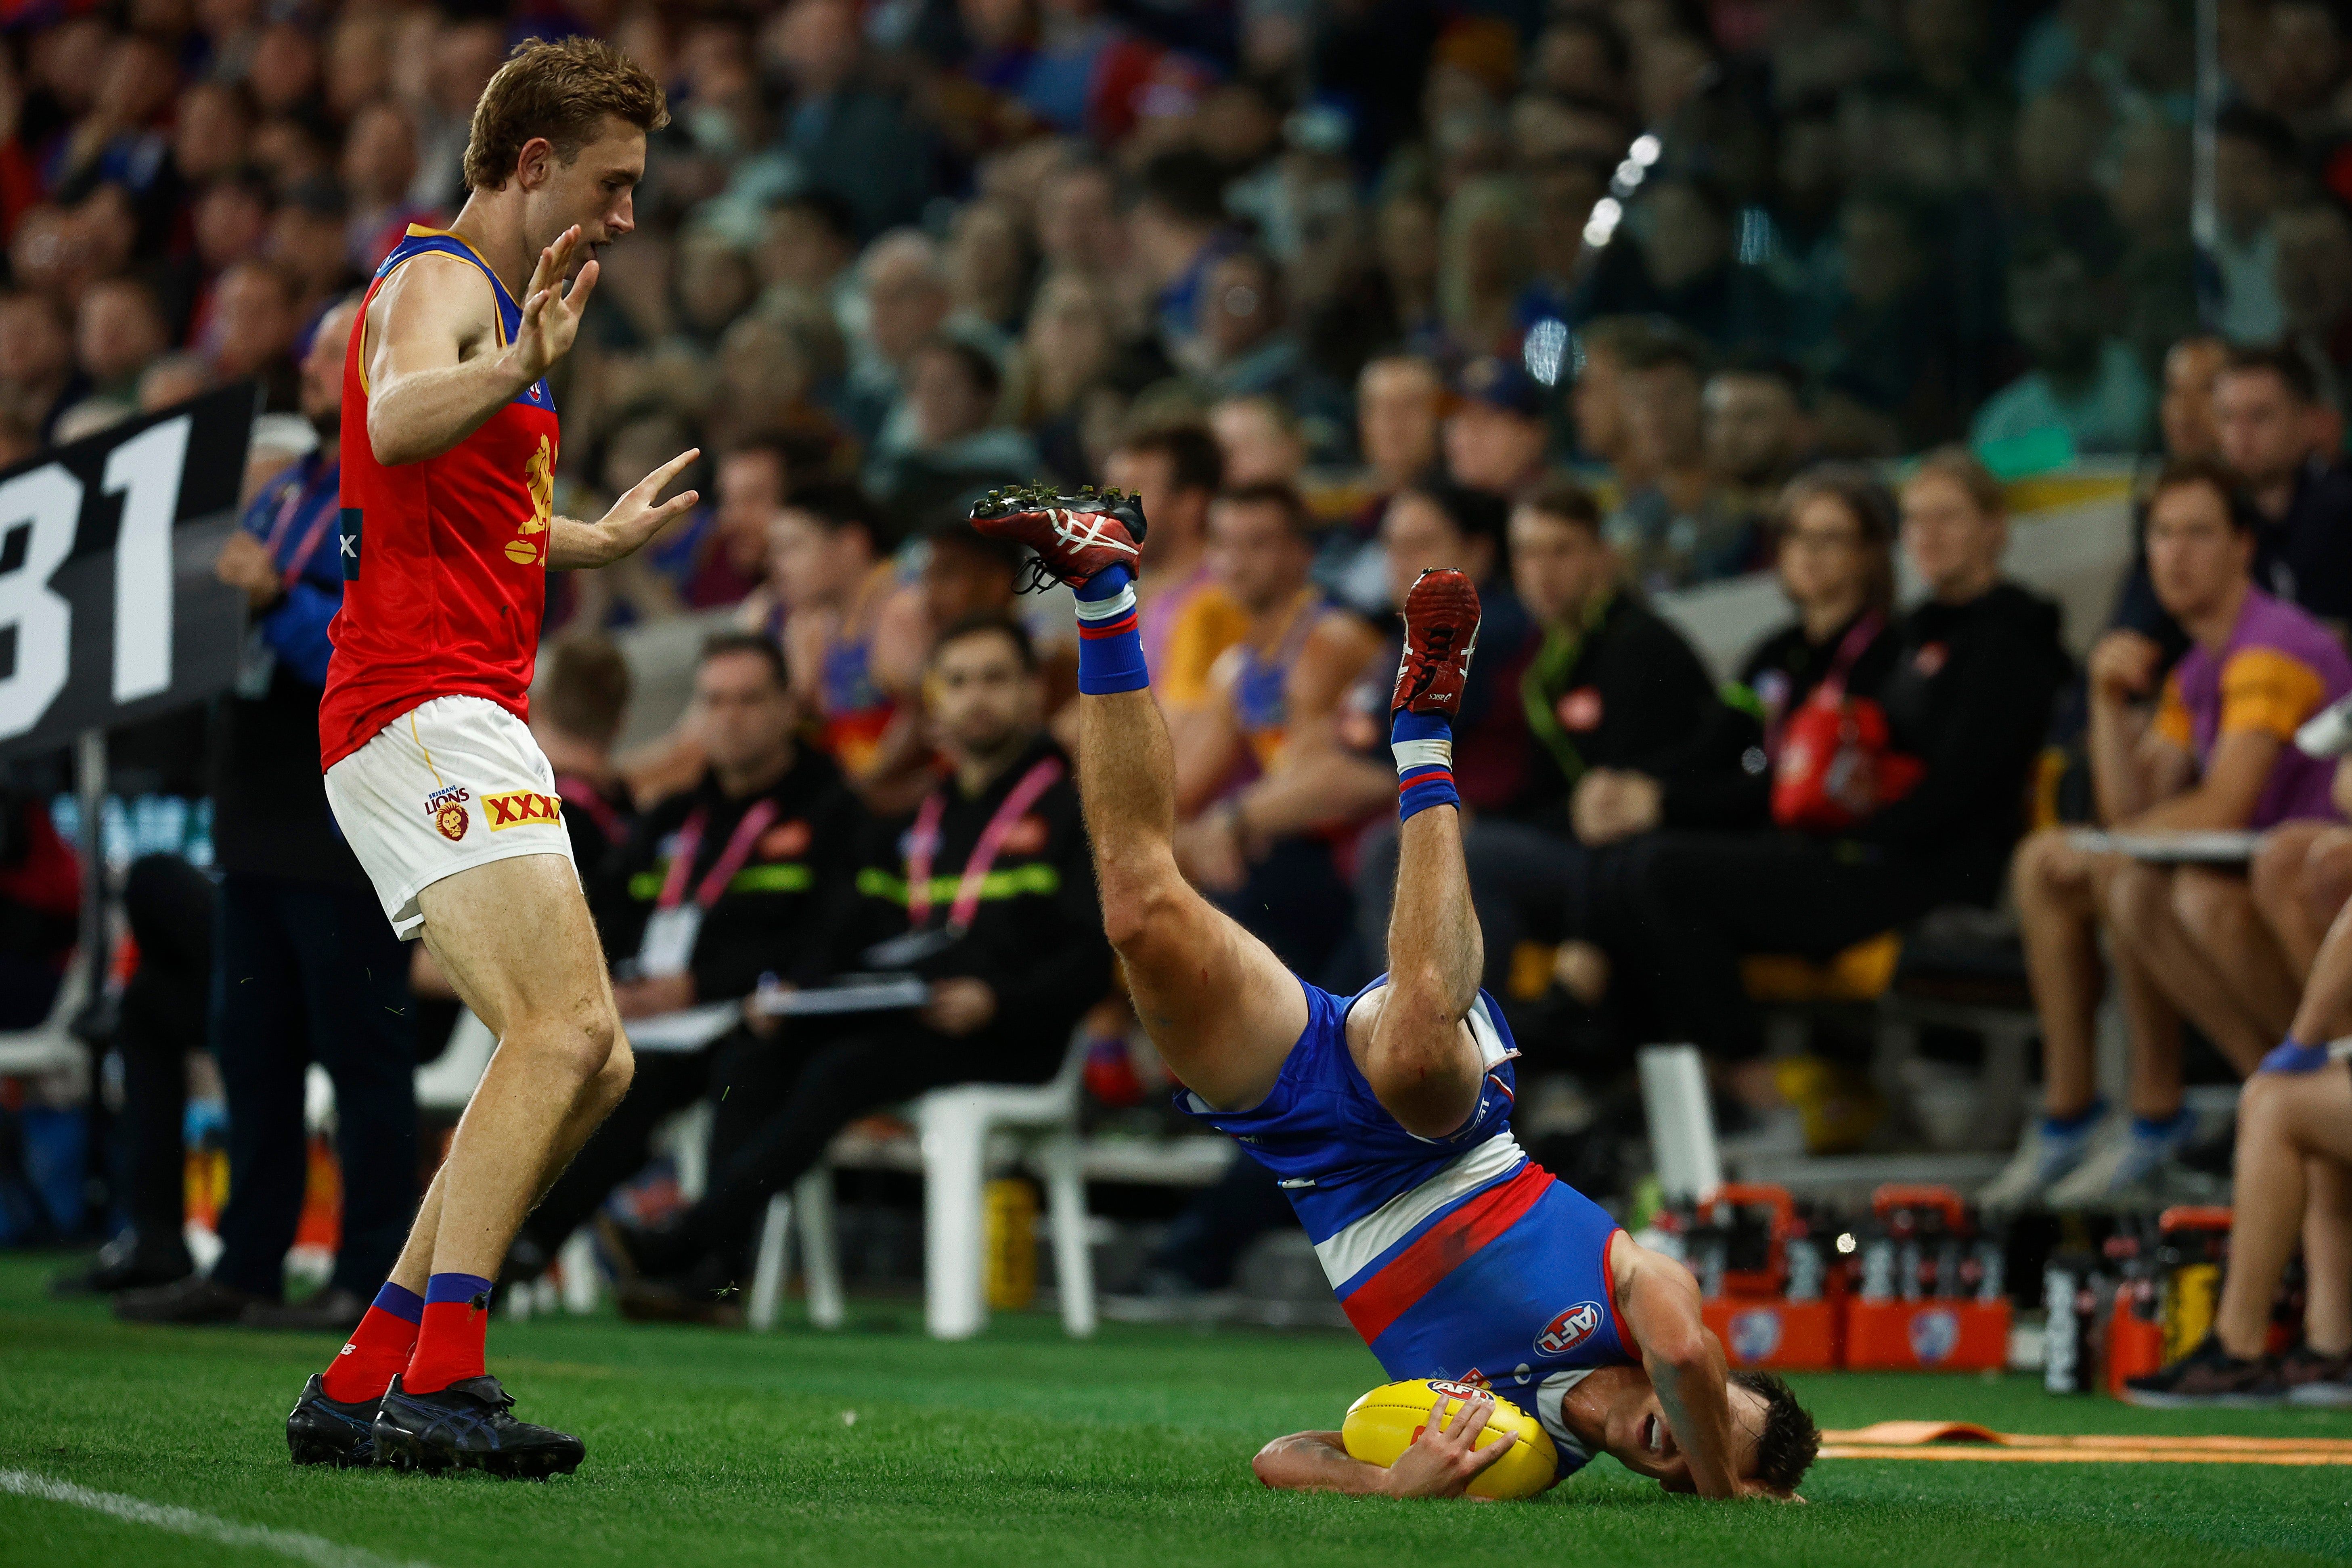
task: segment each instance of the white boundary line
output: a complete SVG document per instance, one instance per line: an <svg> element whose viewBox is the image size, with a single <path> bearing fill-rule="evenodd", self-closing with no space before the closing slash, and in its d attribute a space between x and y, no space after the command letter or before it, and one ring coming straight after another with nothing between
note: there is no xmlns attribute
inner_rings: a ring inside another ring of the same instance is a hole
<svg viewBox="0 0 2352 1568"><path fill-rule="evenodd" d="M372 1552L307 1533L240 1523L182 1507L155 1503L125 1495L104 1492L20 1470L0 1470L0 1492L71 1505L123 1521L234 1546L255 1548L324 1568L426 1568L423 1563L401 1563Z"/></svg>

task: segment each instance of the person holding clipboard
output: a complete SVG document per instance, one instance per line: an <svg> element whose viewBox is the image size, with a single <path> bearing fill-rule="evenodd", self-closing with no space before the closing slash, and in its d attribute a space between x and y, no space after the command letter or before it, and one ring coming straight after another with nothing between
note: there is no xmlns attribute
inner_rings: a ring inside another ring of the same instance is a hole
<svg viewBox="0 0 2352 1568"><path fill-rule="evenodd" d="M766 991L766 1039L737 1035L722 1045L709 1193L676 1224L656 1231L608 1231L624 1266L623 1312L640 1318L722 1321L734 1312L727 1289L745 1273L744 1258L770 1197L811 1168L843 1126L874 1110L954 1082L1042 1083L1057 1070L1079 1017L1108 992L1112 973L1070 761L1045 731L1034 651L1020 625L997 612L955 622L935 642L924 684L936 744L951 769L911 814L865 820L856 837L856 873L844 879L817 943L802 955L778 955L782 978ZM798 1005L835 989L873 994L874 1011ZM880 973L901 977L899 985L873 984Z"/></svg>

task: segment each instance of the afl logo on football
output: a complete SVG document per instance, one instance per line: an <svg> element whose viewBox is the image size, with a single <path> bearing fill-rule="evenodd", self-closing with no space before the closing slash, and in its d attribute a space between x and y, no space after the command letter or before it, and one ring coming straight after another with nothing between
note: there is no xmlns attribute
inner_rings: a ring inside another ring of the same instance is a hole
<svg viewBox="0 0 2352 1568"><path fill-rule="evenodd" d="M1471 1398L1486 1392L1485 1383L1436 1379L1428 1380L1430 1388L1440 1394L1457 1398Z"/></svg>
<svg viewBox="0 0 2352 1568"><path fill-rule="evenodd" d="M1598 1303L1587 1300L1558 1314L1536 1338L1534 1343L1538 1353L1547 1356L1565 1355L1588 1340L1599 1328L1601 1319L1601 1309Z"/></svg>

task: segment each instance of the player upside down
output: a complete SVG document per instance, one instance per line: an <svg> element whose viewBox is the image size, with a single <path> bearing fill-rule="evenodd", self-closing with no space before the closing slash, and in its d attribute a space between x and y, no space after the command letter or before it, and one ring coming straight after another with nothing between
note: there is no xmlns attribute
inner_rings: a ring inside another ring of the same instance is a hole
<svg viewBox="0 0 2352 1568"><path fill-rule="evenodd" d="M1602 1451L1667 1488L1715 1498L1790 1496L1820 1442L1812 1422L1778 1378L1727 1373L1721 1344L1702 1323L1697 1283L1680 1263L1635 1244L1596 1205L1529 1162L1509 1131L1516 1050L1499 1009L1478 987L1483 945L1465 873L1449 730L1474 651L1479 616L1475 587L1458 571L1424 573L1405 604L1406 644L1392 705L1392 749L1400 769L1400 864L1389 935L1390 973L1353 997L1333 996L1288 972L1264 945L1188 886L1172 857L1173 756L1136 635L1134 574L1146 522L1133 500L1017 493L974 508L975 528L1035 549L1042 571L1076 586L1081 640L1078 774L1108 936L1122 962L1138 1016L1183 1089L1180 1108L1232 1136L1281 1180L1345 1310L1392 1380L1438 1376L1492 1387L1531 1410L1556 1443L1563 1478ZM1435 1419L1392 1468L1349 1458L1334 1431L1295 1434L1266 1445L1254 1467L1275 1488L1457 1497L1511 1442L1472 1447L1494 1405L1486 1398L1442 1434Z"/></svg>

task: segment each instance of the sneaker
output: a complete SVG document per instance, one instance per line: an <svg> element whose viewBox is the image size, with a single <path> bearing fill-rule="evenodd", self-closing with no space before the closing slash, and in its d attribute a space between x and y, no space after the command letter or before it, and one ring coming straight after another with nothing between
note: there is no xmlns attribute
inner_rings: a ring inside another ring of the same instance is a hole
<svg viewBox="0 0 2352 1568"><path fill-rule="evenodd" d="M113 1314L123 1321L155 1324L207 1325L238 1321L249 1308L272 1305L260 1296L215 1282L205 1277L192 1275L170 1284L144 1289L128 1290L113 1298Z"/></svg>
<svg viewBox="0 0 2352 1568"><path fill-rule="evenodd" d="M2102 1131L2092 1150L2074 1172L2049 1186L2045 1198L2053 1208L2094 1207L2155 1185L2174 1167L2196 1131L2196 1116L2184 1110L2165 1124L2153 1126L2138 1117L2118 1117Z"/></svg>
<svg viewBox="0 0 2352 1568"><path fill-rule="evenodd" d="M1035 552L1022 589L1040 586L1049 579L1077 587L1113 564L1138 569L1147 528L1139 499L1113 490L1098 493L1089 485L1067 496L1039 486L990 492L970 510L971 525L983 536L1011 540Z"/></svg>
<svg viewBox="0 0 2352 1568"><path fill-rule="evenodd" d="M2276 1364L2268 1358L2241 1359L2229 1355L2210 1333L2189 1355L2157 1373L2126 1381L2119 1396L2126 1402L2149 1408L2258 1407L2284 1404L2288 1394Z"/></svg>
<svg viewBox="0 0 2352 1568"><path fill-rule="evenodd" d="M105 1295L171 1285L193 1274L193 1264L178 1236L172 1237L164 1247L145 1247L135 1231L126 1230L102 1247L85 1270L57 1276L47 1287L51 1297L63 1298Z"/></svg>
<svg viewBox="0 0 2352 1568"><path fill-rule="evenodd" d="M2352 1352L2332 1355L2317 1353L2305 1345L2297 1347L2280 1361L2279 1373L2289 1403L2299 1405L2330 1408L2352 1408Z"/></svg>
<svg viewBox="0 0 2352 1568"><path fill-rule="evenodd" d="M375 1462L373 1426L381 1401L339 1402L325 1395L322 1373L313 1373L287 1420L287 1438L294 1465L322 1465L338 1468L368 1467Z"/></svg>
<svg viewBox="0 0 2352 1568"><path fill-rule="evenodd" d="M2084 1164L2103 1127L2104 1104L2096 1104L2069 1128L2042 1116L2031 1122L2010 1163L1975 1195L1979 1206L1992 1210L2017 1210L2042 1199L2053 1184Z"/></svg>
<svg viewBox="0 0 2352 1568"><path fill-rule="evenodd" d="M373 1436L377 1463L399 1469L436 1473L452 1468L475 1468L507 1479L541 1479L574 1471L584 1457L584 1445L575 1436L516 1420L509 1414L514 1403L495 1377L487 1374L457 1381L436 1393L411 1395L394 1376L373 1421Z"/></svg>
<svg viewBox="0 0 2352 1568"><path fill-rule="evenodd" d="M1460 704L1482 620L1475 585L1465 573L1448 567L1423 571L1409 594L1403 609L1404 648L1392 697L1391 709L1454 718Z"/></svg>

